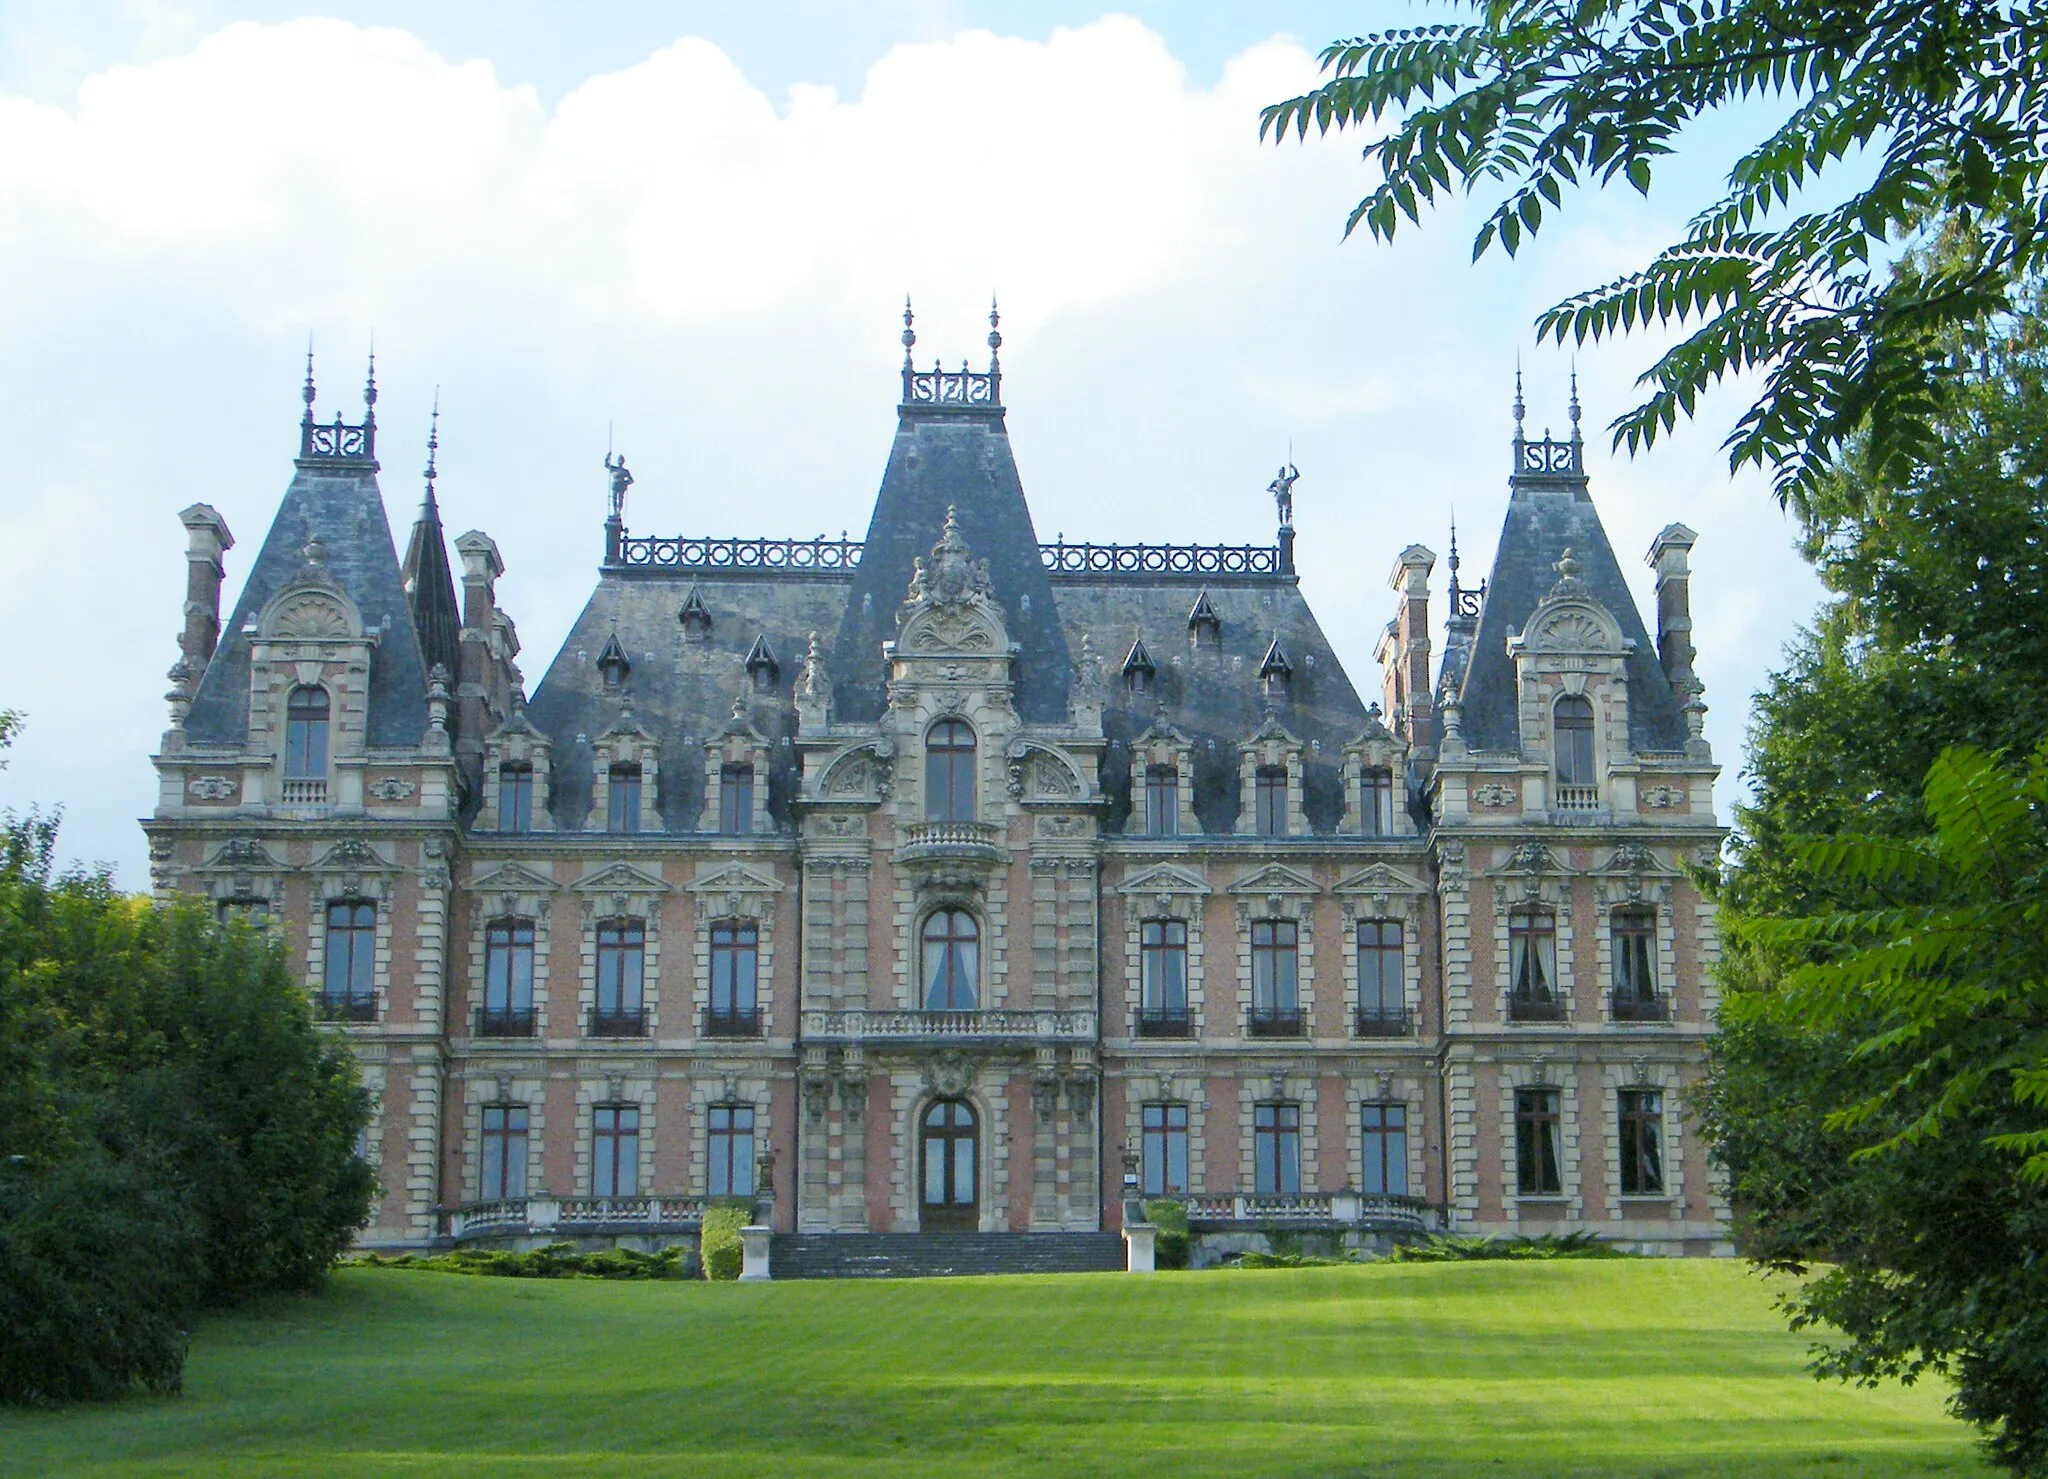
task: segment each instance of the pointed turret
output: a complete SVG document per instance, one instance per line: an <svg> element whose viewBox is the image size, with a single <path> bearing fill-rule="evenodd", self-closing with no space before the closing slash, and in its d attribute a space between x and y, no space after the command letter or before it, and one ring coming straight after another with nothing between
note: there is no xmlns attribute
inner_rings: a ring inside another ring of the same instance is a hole
<svg viewBox="0 0 2048 1479"><path fill-rule="evenodd" d="M442 665L452 674L458 671L461 617L437 502L438 396L437 392L431 422L422 502L400 570L413 626L427 666Z"/></svg>

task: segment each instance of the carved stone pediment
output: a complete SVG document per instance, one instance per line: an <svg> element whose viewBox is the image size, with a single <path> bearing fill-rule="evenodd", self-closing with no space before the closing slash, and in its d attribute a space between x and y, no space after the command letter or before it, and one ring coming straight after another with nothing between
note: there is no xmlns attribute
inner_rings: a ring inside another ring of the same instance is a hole
<svg viewBox="0 0 2048 1479"><path fill-rule="evenodd" d="M1228 892L1235 895L1315 895L1322 892L1321 888L1309 877L1283 864L1273 863L1257 869L1229 885Z"/></svg>
<svg viewBox="0 0 2048 1479"><path fill-rule="evenodd" d="M198 871L246 873L262 871L283 871L286 865L273 858L260 840L246 836L227 839Z"/></svg>
<svg viewBox="0 0 2048 1479"><path fill-rule="evenodd" d="M906 600L899 606L896 650L900 655L921 657L954 654L990 657L1006 655L1011 647L1001 612L994 598L986 560L974 560L960 530L955 510L949 507L944 527L928 558L917 560Z"/></svg>
<svg viewBox="0 0 2048 1479"><path fill-rule="evenodd" d="M397 865L386 859L369 843L359 838L344 838L334 844L313 863L314 870L321 872L397 872Z"/></svg>
<svg viewBox="0 0 2048 1479"><path fill-rule="evenodd" d="M1078 802L1087 798L1089 788L1080 768L1061 752L1047 746L1019 741L1008 750L1009 776L1008 790L1012 798L1027 802Z"/></svg>
<svg viewBox="0 0 2048 1479"><path fill-rule="evenodd" d="M557 887L555 880L518 862L507 862L470 880L469 887L475 890L518 894L552 893Z"/></svg>
<svg viewBox="0 0 2048 1479"><path fill-rule="evenodd" d="M1123 894L1208 895L1214 891L1198 872L1171 864L1162 863L1140 871L1117 886L1117 892Z"/></svg>
<svg viewBox="0 0 2048 1479"><path fill-rule="evenodd" d="M594 893L660 893L669 891L670 887L660 876L646 869L621 861L604 866L576 881L570 886L576 891Z"/></svg>
<svg viewBox="0 0 2048 1479"><path fill-rule="evenodd" d="M771 875L741 862L734 861L711 869L701 874L686 886L689 892L700 895L729 894L779 894L785 887Z"/></svg>
<svg viewBox="0 0 2048 1479"><path fill-rule="evenodd" d="M1412 874L1384 863L1377 863L1348 876L1335 885L1332 892L1344 896L1400 894L1405 895L1424 895L1431 891L1424 881Z"/></svg>

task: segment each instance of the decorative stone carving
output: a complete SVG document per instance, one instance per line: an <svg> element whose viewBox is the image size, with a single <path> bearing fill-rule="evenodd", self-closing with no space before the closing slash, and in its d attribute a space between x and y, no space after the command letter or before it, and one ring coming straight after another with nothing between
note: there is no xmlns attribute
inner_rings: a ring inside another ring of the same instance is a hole
<svg viewBox="0 0 2048 1479"><path fill-rule="evenodd" d="M1688 806L1690 798L1687 789L1666 784L1656 784L1643 789L1639 794L1642 807L1646 809L1672 809Z"/></svg>
<svg viewBox="0 0 2048 1479"><path fill-rule="evenodd" d="M416 785L400 777L386 776L372 783L367 789L372 798L388 802L396 802L409 799L417 793Z"/></svg>
<svg viewBox="0 0 2048 1479"><path fill-rule="evenodd" d="M239 793L239 782L229 777L218 775L207 775L192 778L187 785L188 793L199 799L209 801L220 801L230 799Z"/></svg>
<svg viewBox="0 0 2048 1479"><path fill-rule="evenodd" d="M1520 788L1498 783L1490 783L1477 787L1471 795L1475 804L1487 807L1505 807L1517 805L1520 800Z"/></svg>
<svg viewBox="0 0 2048 1479"><path fill-rule="evenodd" d="M1537 872L1553 870L1556 866L1555 859L1551 849L1547 844L1539 841L1519 843L1511 852L1508 864L1510 871Z"/></svg>
<svg viewBox="0 0 2048 1479"><path fill-rule="evenodd" d="M336 598L317 592L306 592L289 599L272 614L269 631L275 638L322 641L346 641L353 635L348 613Z"/></svg>
<svg viewBox="0 0 2048 1479"><path fill-rule="evenodd" d="M925 1086L930 1092L949 1097L965 1094L972 1086L975 1078L975 1065L960 1053L940 1053L924 1065L923 1076Z"/></svg>

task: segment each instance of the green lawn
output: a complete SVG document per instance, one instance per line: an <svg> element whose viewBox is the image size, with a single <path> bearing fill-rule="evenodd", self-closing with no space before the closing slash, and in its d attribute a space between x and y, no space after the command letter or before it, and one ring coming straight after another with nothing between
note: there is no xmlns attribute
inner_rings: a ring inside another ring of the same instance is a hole
<svg viewBox="0 0 2048 1479"><path fill-rule="evenodd" d="M393 1271L346 1271L328 1296L207 1322L196 1340L182 1399L0 1418L0 1475L410 1476L658 1474L700 1476L978 1475L1261 1476L1395 1475L1862 1476L1988 1474L1932 1389L1863 1391L1816 1383L1801 1371L1803 1339L1785 1334L1763 1283L1734 1262L1617 1261L1397 1266L1292 1271L755 1285L548 1283Z"/></svg>

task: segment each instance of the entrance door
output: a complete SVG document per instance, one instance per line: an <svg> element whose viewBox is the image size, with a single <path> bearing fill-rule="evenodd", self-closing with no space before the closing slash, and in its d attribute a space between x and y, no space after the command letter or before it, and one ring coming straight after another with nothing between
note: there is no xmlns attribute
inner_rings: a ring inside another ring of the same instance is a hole
<svg viewBox="0 0 2048 1479"><path fill-rule="evenodd" d="M920 1151L922 1198L920 1228L926 1231L974 1231L978 1225L976 1187L978 1140L975 1112L961 1100L935 1101L925 1112L920 1129Z"/></svg>

